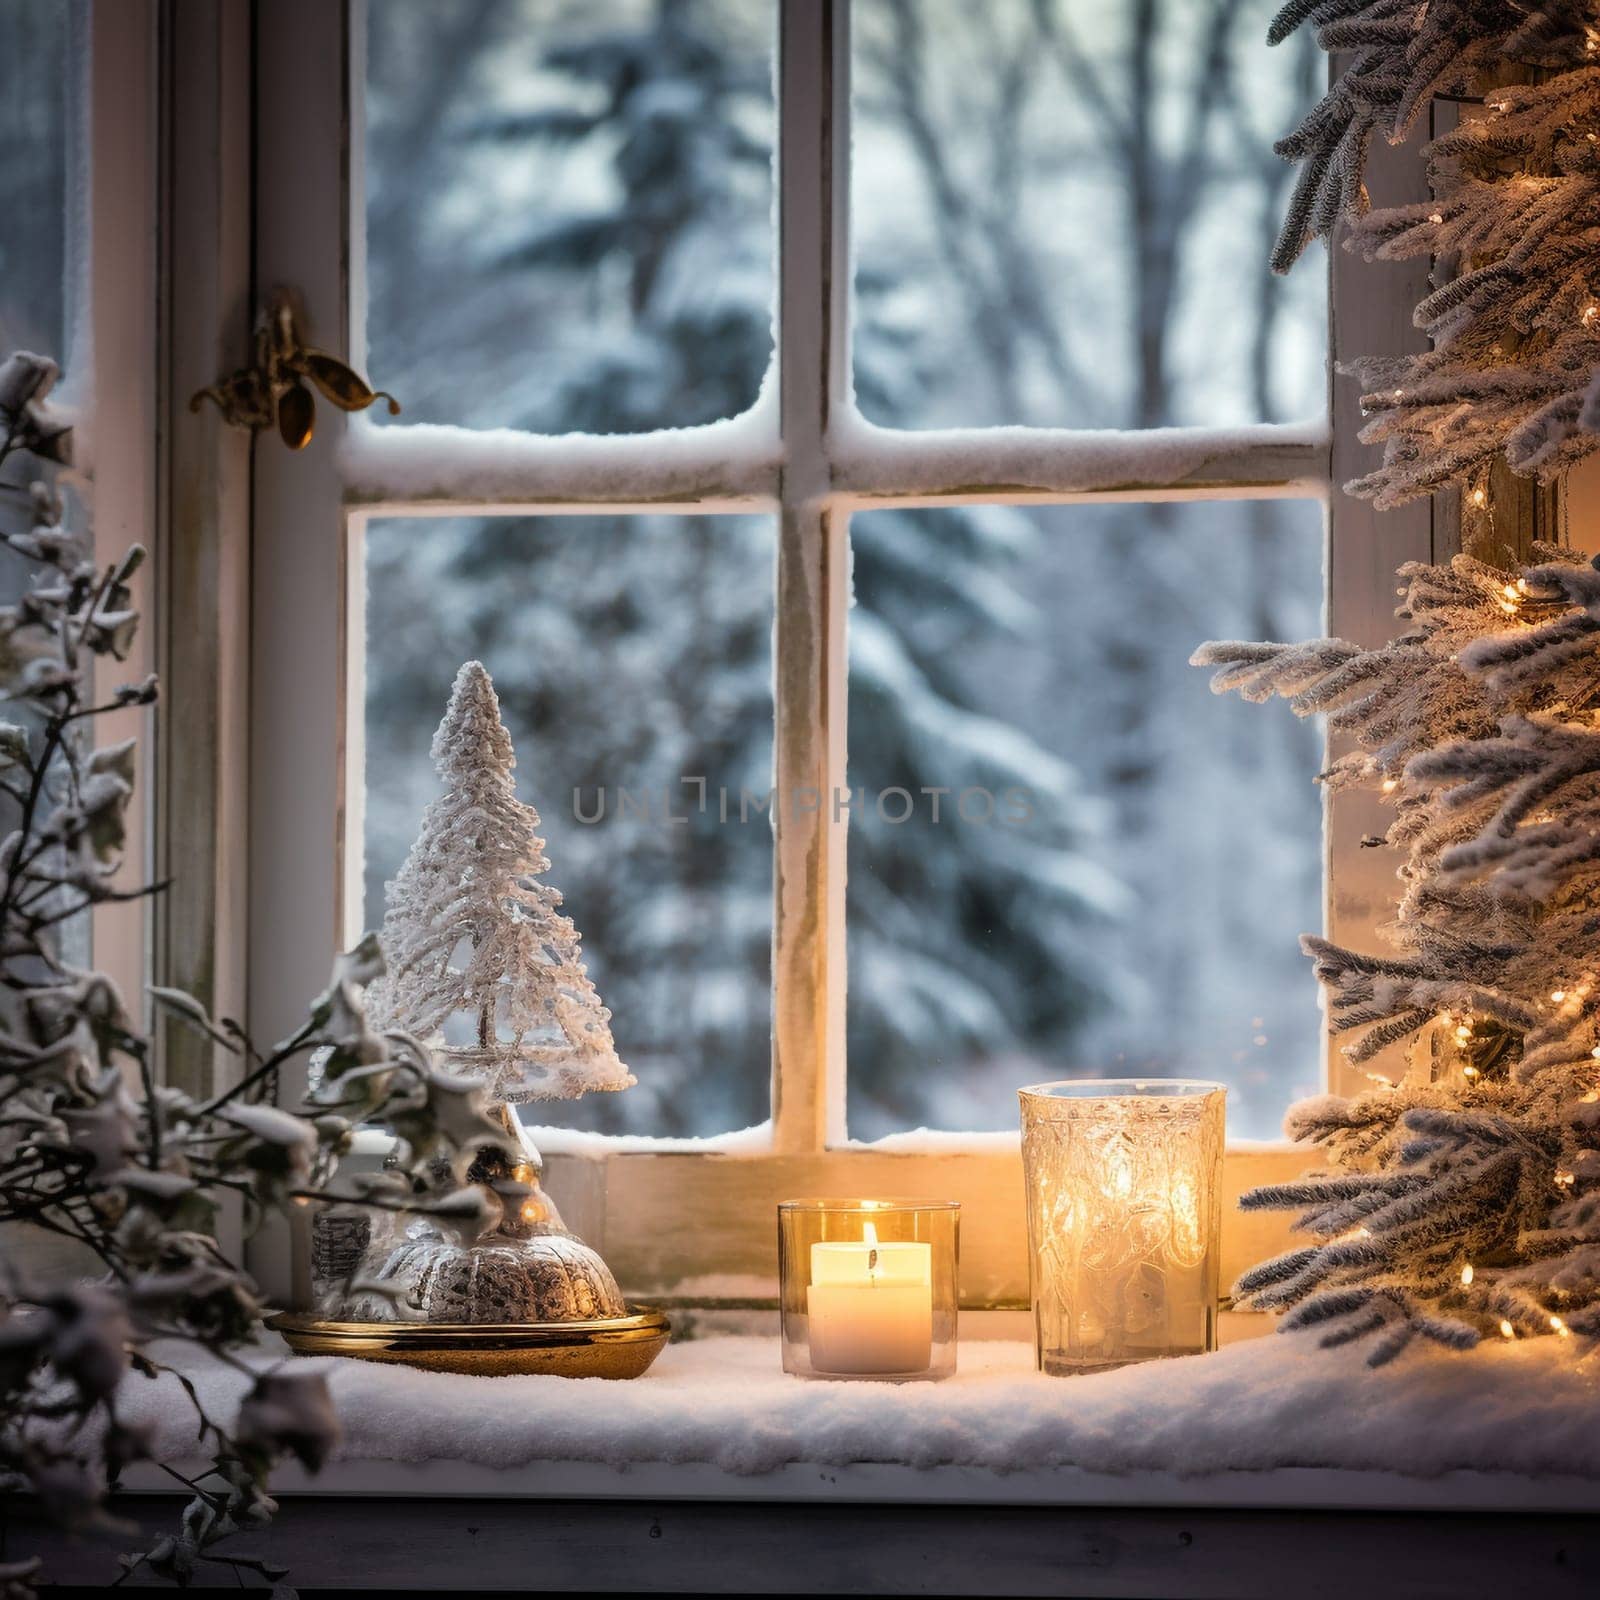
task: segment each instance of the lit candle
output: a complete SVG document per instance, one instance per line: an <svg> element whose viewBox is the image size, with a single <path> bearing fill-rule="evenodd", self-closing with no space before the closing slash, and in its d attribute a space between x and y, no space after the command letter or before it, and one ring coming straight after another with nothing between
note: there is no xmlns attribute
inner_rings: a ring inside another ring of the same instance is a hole
<svg viewBox="0 0 1600 1600"><path fill-rule="evenodd" d="M1068 1080L1022 1089L1023 1151L1031 1251L1030 1268L1038 1366L1052 1375L1085 1372L1156 1357L1199 1353L1216 1349L1222 1157L1226 1091L1218 1084L1188 1080Z"/></svg>
<svg viewBox="0 0 1600 1600"><path fill-rule="evenodd" d="M811 1246L811 1280L807 1295L810 1352L813 1369L822 1373L899 1375L926 1371L932 1359L932 1268L930 1244L911 1241L879 1242L873 1222L867 1221L862 1242L821 1241Z"/></svg>

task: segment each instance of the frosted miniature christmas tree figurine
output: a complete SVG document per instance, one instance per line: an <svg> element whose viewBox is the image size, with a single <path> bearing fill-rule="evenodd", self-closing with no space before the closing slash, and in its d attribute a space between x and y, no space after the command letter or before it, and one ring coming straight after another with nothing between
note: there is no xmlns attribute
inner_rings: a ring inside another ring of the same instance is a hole
<svg viewBox="0 0 1600 1600"><path fill-rule="evenodd" d="M535 809L517 799L512 776L515 758L489 674L474 660L461 668L431 751L444 791L426 810L418 838L389 890L382 934L388 971L366 991L369 1024L412 1034L463 1075L483 1080L507 1139L479 1150L466 1178L459 1227L431 1217L374 1230L357 1271L333 1289L331 1303L339 1320L465 1325L579 1323L621 1318L628 1308L601 1256L569 1232L541 1183L542 1162L509 1105L627 1088L635 1081L616 1056L608 1017L579 957L579 936L553 887L537 880L549 867ZM440 1173L442 1187L455 1187L451 1173Z"/></svg>
<svg viewBox="0 0 1600 1600"><path fill-rule="evenodd" d="M398 875L389 885L381 939L389 970L368 1003L378 1025L442 1043L440 1055L457 1069L483 1078L491 1097L503 1103L578 1096L589 1091L625 1089L635 1081L616 1055L608 1018L580 957L579 936L555 888L537 877L550 870L536 810L516 797L512 773L516 759L488 672L475 660L462 665L431 751L444 791L426 810L418 837Z"/></svg>

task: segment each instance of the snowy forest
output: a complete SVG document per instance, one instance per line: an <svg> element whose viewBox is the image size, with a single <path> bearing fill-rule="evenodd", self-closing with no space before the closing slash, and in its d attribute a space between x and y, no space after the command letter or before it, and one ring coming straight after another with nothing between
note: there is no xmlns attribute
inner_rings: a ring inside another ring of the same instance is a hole
<svg viewBox="0 0 1600 1600"><path fill-rule="evenodd" d="M1200 639L1315 635L1322 605L1322 508L1309 502L878 511L854 519L848 776L865 791L1021 787L1032 801L1025 826L857 818L849 834L849 1132L862 1139L914 1127L1014 1127L1016 1085L1045 1077L1131 1072L1223 1078L1234 1134L1272 1136L1288 1101L1321 1081L1317 996L1295 936L1321 926L1319 729L1215 699L1185 660ZM1014 423L1095 428L1314 419L1325 407L1323 288L1314 269L1276 280L1265 263L1291 172L1269 149L1314 97L1323 62L1308 34L1267 49L1268 0L857 0L854 11L855 386L869 420L904 428ZM418 422L638 433L737 415L754 403L772 354L773 5L767 0L370 0L366 110L367 371ZM617 813L619 790L656 795L696 774L733 795L770 787L774 527L766 517L382 520L367 528L367 923L436 789L427 747L460 662L480 657L492 672L519 757L519 793L542 812L551 860L637 1088L550 1113L606 1131L703 1136L758 1123L768 1114L772 843L768 824L694 812L679 826ZM66 13L51 0L0 0L0 23L29 46L0 57L0 343L61 347ZM612 801L603 821L580 823L573 811L604 788Z"/></svg>

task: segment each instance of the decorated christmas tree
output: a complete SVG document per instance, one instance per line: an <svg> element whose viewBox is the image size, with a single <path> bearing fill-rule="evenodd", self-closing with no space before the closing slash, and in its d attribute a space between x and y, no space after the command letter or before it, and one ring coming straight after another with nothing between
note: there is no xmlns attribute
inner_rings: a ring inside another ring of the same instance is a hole
<svg viewBox="0 0 1600 1600"><path fill-rule="evenodd" d="M1329 1024L1375 1087L1353 1097L1321 1096L1290 1109L1287 1132L1326 1148L1334 1168L1245 1195L1245 1208L1291 1209L1310 1243L1246 1272L1235 1291L1247 1305L1285 1312L1283 1327L1320 1327L1325 1345L1366 1338L1376 1366L1422 1339L1461 1349L1485 1337L1600 1336L1600 572L1568 551L1543 546L1538 564L1510 572L1461 554L1447 566L1404 566L1403 634L1378 650L1343 641L1202 645L1193 661L1217 668L1212 687L1258 701L1281 695L1299 715L1322 714L1351 747L1321 776L1330 789L1373 787L1397 814L1378 846L1398 851L1400 895L1384 955L1304 938L1328 1000ZM1374 258L1432 257L1435 286L1413 317L1432 342L1426 353L1360 361L1367 441L1384 444L1383 465L1346 487L1385 506L1456 484L1492 518L1491 467L1552 478L1600 445L1600 309L1595 227L1600 214L1600 26L1585 0L1290 0L1272 26L1275 40L1308 23L1340 62L1328 94L1278 150L1303 168L1273 261L1284 271L1310 240L1347 224L1346 243ZM1432 200L1369 213L1363 173L1374 137L1398 142L1438 96L1483 103L1427 148Z"/></svg>
<svg viewBox="0 0 1600 1600"><path fill-rule="evenodd" d="M1545 549L1545 561L1514 576L1461 555L1449 567L1405 566L1407 632L1373 651L1336 639L1299 645L1211 643L1193 659L1218 668L1212 687L1258 701L1282 695L1299 715L1327 714L1331 730L1355 744L1323 777L1331 789L1374 787L1397 814L1382 843L1400 852L1401 899L1388 933L1392 954L1364 954L1309 935L1302 942L1327 993L1331 1028L1354 1036L1345 1055L1368 1068L1403 1043L1410 1061L1400 1078L1368 1070L1374 1088L1351 1099L1325 1095L1291 1108L1286 1131L1327 1148L1337 1169L1245 1195L1245 1208L1291 1209L1313 1242L1245 1273L1235 1292L1259 1309L1287 1310L1284 1327L1322 1326L1326 1344L1372 1335L1371 1362L1386 1362L1419 1336L1451 1347L1544 1334L1600 1338L1600 674L1600 571L1567 552Z"/></svg>
<svg viewBox="0 0 1600 1600"><path fill-rule="evenodd" d="M431 751L444 791L425 811L420 832L398 876L388 886L388 905L381 936L389 971L370 993L369 1008L376 1024L439 1042L443 1058L459 1070L484 1078L491 1098L504 1103L575 1097L592 1090L623 1090L635 1081L617 1057L605 1009L581 961L578 930L561 910L561 894L538 876L550 870L536 809L517 798L512 773L516 760L489 674L473 660L461 667Z"/></svg>

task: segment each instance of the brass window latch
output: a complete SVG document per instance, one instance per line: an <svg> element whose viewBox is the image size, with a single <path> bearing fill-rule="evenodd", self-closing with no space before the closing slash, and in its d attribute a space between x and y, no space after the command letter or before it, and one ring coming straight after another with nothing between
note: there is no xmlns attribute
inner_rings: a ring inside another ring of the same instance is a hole
<svg viewBox="0 0 1600 1600"><path fill-rule="evenodd" d="M274 426L289 450L302 450L313 438L315 419L313 388L346 413L364 410L380 399L386 401L390 415L399 415L402 406L391 394L374 389L344 361L305 344L299 335L293 304L287 291L277 289L272 296L255 332L254 362L193 395L189 409L196 413L205 399L215 402L227 424L256 431Z"/></svg>

